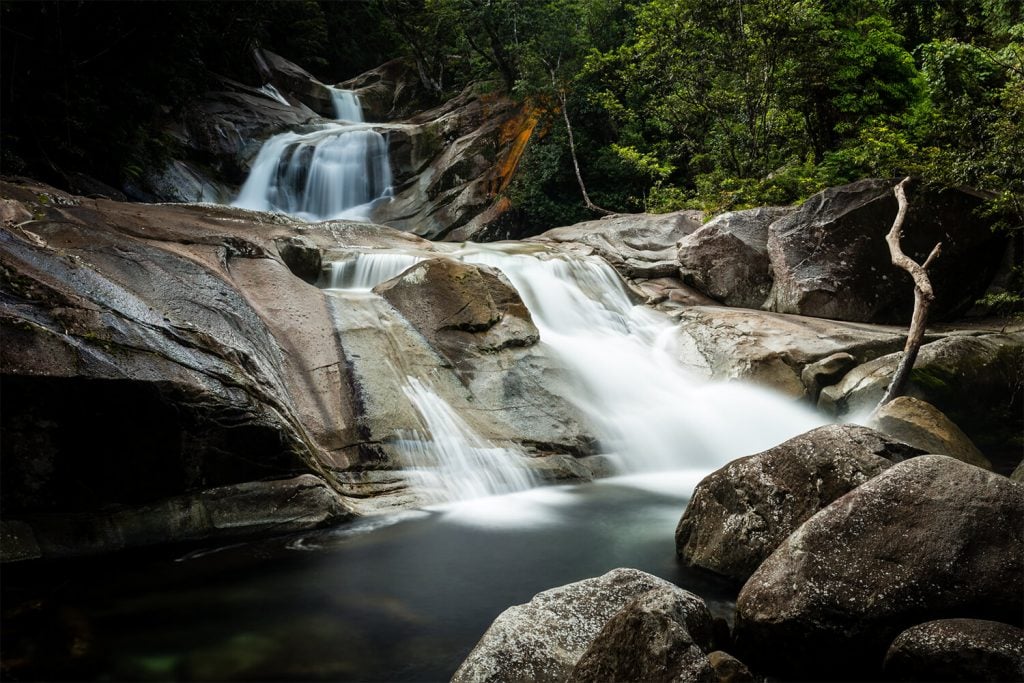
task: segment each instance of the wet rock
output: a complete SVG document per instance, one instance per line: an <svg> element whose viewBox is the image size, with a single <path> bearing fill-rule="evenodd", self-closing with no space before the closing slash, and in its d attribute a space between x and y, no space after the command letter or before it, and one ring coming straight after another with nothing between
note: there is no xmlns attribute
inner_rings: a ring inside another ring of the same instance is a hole
<svg viewBox="0 0 1024 683"><path fill-rule="evenodd" d="M1024 375L1024 334L1013 332L1002 334L960 335L947 337L922 346L907 386L906 395L925 401L939 410L961 429L990 460L1011 458L1015 463L1020 453L1020 434L1024 433L1024 386L1018 379ZM888 354L852 369L838 384L822 390L818 404L820 409L839 418L868 414L877 406L898 364L900 354Z"/></svg>
<svg viewBox="0 0 1024 683"><path fill-rule="evenodd" d="M896 181L868 179L824 191L808 199L799 209L770 225L767 247L774 281L766 306L769 310L842 320L893 323L909 320L913 299L913 286L908 274L892 265L884 237L890 229L898 209L892 189ZM1006 240L990 229L990 225L975 213L983 199L958 189L933 190L916 181L908 187L909 207L904 227L903 249L912 259L922 263L937 242L943 242L942 255L928 271L937 295L931 311L932 320L952 319L967 310L985 290L999 266Z"/></svg>
<svg viewBox="0 0 1024 683"><path fill-rule="evenodd" d="M854 678L878 676L884 653L898 632L920 622L953 614L1015 623L1024 608L1019 582L1024 566L1024 485L945 456L927 455L900 462L829 505L791 534L746 582L737 600L736 641L746 660L765 671L787 676L814 676L837 669Z"/></svg>
<svg viewBox="0 0 1024 683"><path fill-rule="evenodd" d="M940 411L929 403L911 397L901 396L892 401L873 414L871 426L892 437L928 453L946 455L976 466L991 470L992 465L963 432Z"/></svg>
<svg viewBox="0 0 1024 683"><path fill-rule="evenodd" d="M1008 682L1024 680L1024 630L1004 623L972 619L945 619L928 622L909 628L897 637L886 654L884 669L888 679L906 681L1004 681Z"/></svg>
<svg viewBox="0 0 1024 683"><path fill-rule="evenodd" d="M453 683L522 681L551 682L565 680L609 620L634 599L655 589L684 592L661 579L634 569L616 569L602 576L570 584L539 593L528 603L508 608L495 620L453 676Z"/></svg>
<svg viewBox="0 0 1024 683"><path fill-rule="evenodd" d="M150 169L140 190L149 195L137 198L147 201L167 201L184 202L207 201L224 202L231 198L244 181L264 140L278 133L320 120L317 113L298 102L286 105L256 89L228 79L217 79L217 88L184 105L179 116L165 124L165 132L179 144L180 155L168 161L163 168Z"/></svg>
<svg viewBox="0 0 1024 683"><path fill-rule="evenodd" d="M1011 474L1010 477L1013 481L1024 483L1024 460L1022 460L1016 467Z"/></svg>
<svg viewBox="0 0 1024 683"><path fill-rule="evenodd" d="M729 212L716 217L679 241L678 255L682 280L703 293L729 306L760 308L767 298L772 282L767 250L768 226L794 210L788 207L765 207L741 211Z"/></svg>
<svg viewBox="0 0 1024 683"><path fill-rule="evenodd" d="M906 458L923 453L868 428L852 425L828 425L798 436L762 453L738 459L709 475L698 484L676 530L677 554L687 565L701 567L743 583L782 541L813 515L833 501Z"/></svg>
<svg viewBox="0 0 1024 683"><path fill-rule="evenodd" d="M582 682L598 681L703 682L712 683L718 680L705 653L712 648L712 619L707 607L699 597L677 588L654 589L636 598L625 606L606 623L580 658L567 680Z"/></svg>
<svg viewBox="0 0 1024 683"><path fill-rule="evenodd" d="M581 245L602 257L625 277L636 278L674 277L678 272L676 249L677 241L700 228L702 215L700 211L680 211L666 214L615 214L601 219L553 229L530 240L552 243L565 243Z"/></svg>
<svg viewBox="0 0 1024 683"><path fill-rule="evenodd" d="M320 249L308 238L301 236L290 236L275 239L274 243L281 258L291 271L298 277L311 284L315 284L320 277L322 268L322 255Z"/></svg>
<svg viewBox="0 0 1024 683"><path fill-rule="evenodd" d="M755 679L747 667L740 661L728 653L721 651L714 651L708 654L708 659L713 669L718 682L721 683L754 683Z"/></svg>

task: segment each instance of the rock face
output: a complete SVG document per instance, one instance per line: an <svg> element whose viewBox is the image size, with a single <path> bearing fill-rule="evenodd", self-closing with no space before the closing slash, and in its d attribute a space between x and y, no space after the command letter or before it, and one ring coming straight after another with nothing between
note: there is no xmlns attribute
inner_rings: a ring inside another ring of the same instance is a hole
<svg viewBox="0 0 1024 683"><path fill-rule="evenodd" d="M430 243L382 226L337 222L311 225L261 213L209 205L140 205L73 197L42 186L2 183L0 246L0 344L2 464L0 504L5 521L23 521L36 546L69 553L158 542L176 528L189 539L206 533L193 516L198 500L214 489L244 500L248 485L315 475L341 503L302 487L299 498L317 508L299 519L315 525L405 502L408 489L394 451L409 430L422 429L422 420L401 388L410 375L430 380L432 389L485 438L538 456L537 467L555 479L590 478L569 456L587 455L593 442L560 392L559 371L534 343L536 332L515 292L494 272L445 260L431 263L424 288L398 282L393 293L424 328L422 333L381 297L369 294L353 302L311 285L319 258L329 259L341 249L419 250L424 256L436 256ZM479 300L483 307L454 325L429 317L431 296L457 294L461 282L463 301ZM42 516L80 515L80 528L96 527L96 544L81 536L77 552L60 525L39 526ZM266 530L256 518L232 526L238 533ZM125 516L111 518L112 508L126 510Z"/></svg>
<svg viewBox="0 0 1024 683"><path fill-rule="evenodd" d="M766 305L769 310L843 320L891 323L909 320L913 295L911 279L891 264L884 237L891 227L898 207L892 191L896 181L869 179L826 190L808 199L798 210L770 225L767 247L775 282ZM982 199L958 190L934 191L915 181L908 188L909 207L904 227L903 250L915 260L922 263L936 242L943 242L942 255L928 271L937 296L931 311L932 320L950 319L967 310L984 291L998 268L1005 242L974 214Z"/></svg>
<svg viewBox="0 0 1024 683"><path fill-rule="evenodd" d="M702 599L688 592L673 588L653 590L639 596L625 606L607 622L584 653L567 680L580 682L603 681L700 682L715 683L718 679L706 654L712 648L712 618Z"/></svg>
<svg viewBox="0 0 1024 683"><path fill-rule="evenodd" d="M222 77L218 82L220 87L185 105L179 118L166 122L165 131L179 146L165 166L149 173L140 187L126 188L134 198L149 201L195 202L199 201L225 203L231 199L248 174L250 166L264 140L277 133L319 121L320 115L295 99L286 105L258 89Z"/></svg>
<svg viewBox="0 0 1024 683"><path fill-rule="evenodd" d="M744 309L704 306L694 306L677 313L680 322L678 339L682 363L701 376L718 379L740 379L771 387L795 398L818 394L821 386L837 382L850 365L868 361L903 348L905 331L900 329L803 317ZM805 376L804 371L814 364L820 363L838 353L849 357L846 366L813 369Z"/></svg>
<svg viewBox="0 0 1024 683"><path fill-rule="evenodd" d="M947 619L928 622L909 628L898 636L889 649L884 662L885 673L890 680L915 681L1004 681L1008 682L1024 680L1024 630L1004 623L972 619Z"/></svg>
<svg viewBox="0 0 1024 683"><path fill-rule="evenodd" d="M539 593L528 603L509 608L497 618L453 676L454 683L532 681L539 683L567 680L574 668L608 622L624 607L635 599L654 590L675 593L683 603L688 605L699 599L654 576L632 569L616 569L602 576L585 580ZM685 623L692 623L691 618L685 618Z"/></svg>
<svg viewBox="0 0 1024 683"><path fill-rule="evenodd" d="M373 220L432 239L490 241L511 236L497 232L510 203L498 200L499 194L507 187L539 120L539 111L500 96L478 94L469 89L449 102L414 116L388 131L389 154L394 181L394 197L374 209Z"/></svg>
<svg viewBox="0 0 1024 683"><path fill-rule="evenodd" d="M687 564L709 570L741 582L746 581L779 544L809 518L836 499L906 458L921 454L917 450L864 427L852 425L828 425L796 437L762 453L738 459L711 474L698 484L676 530L677 555Z"/></svg>
<svg viewBox="0 0 1024 683"><path fill-rule="evenodd" d="M940 411L928 403L911 397L901 396L887 404L873 415L872 426L880 431L928 453L946 455L976 466L991 470L992 465L963 432Z"/></svg>
<svg viewBox="0 0 1024 683"><path fill-rule="evenodd" d="M922 345L905 394L935 406L965 433L988 458L1020 458L1020 436L1024 431L1024 388L1018 378L1024 375L1024 334L1016 332L1004 334L986 334L978 336L952 336ZM900 354L889 354L854 368L836 385L823 389L819 401L819 408L838 417L869 413L877 405L898 364Z"/></svg>
<svg viewBox="0 0 1024 683"><path fill-rule="evenodd" d="M358 97L363 110L365 120L375 122L405 119L413 115L415 107L427 98L415 69L410 63L402 59L395 59L338 84L339 88L354 91Z"/></svg>
<svg viewBox="0 0 1024 683"><path fill-rule="evenodd" d="M793 211L790 207L765 207L726 213L716 217L680 241L678 247L679 271L684 282L693 286L701 292L729 306L760 308L767 298L772 282L767 249L768 229L770 224Z"/></svg>
<svg viewBox="0 0 1024 683"><path fill-rule="evenodd" d="M887 646L900 631L926 620L956 615L1013 622L1020 618L1024 602L1019 583L1024 567L1024 485L945 456L927 455L901 462L826 507L789 536L746 582L737 600L736 643L750 663L787 676L804 676L838 668L853 677L877 675Z"/></svg>
<svg viewBox="0 0 1024 683"><path fill-rule="evenodd" d="M701 224L702 213L697 211L680 211L666 214L616 214L601 219L553 229L530 240L553 243L570 243L583 246L592 253L597 253L624 276L632 278L656 278L676 275L678 270L676 255L676 243L685 236L697 230Z"/></svg>
<svg viewBox="0 0 1024 683"><path fill-rule="evenodd" d="M157 544L229 539L264 534L280 534L315 528L328 523L337 523L353 515L341 496L322 479L309 473L291 479L247 482L176 496L138 507L91 515L73 514L51 514L20 520L0 522L0 552L5 562L40 558L111 552L128 548Z"/></svg>
<svg viewBox="0 0 1024 683"><path fill-rule="evenodd" d="M275 86L282 95L289 95L322 117L331 118L335 115L331 90L301 67L274 53L264 49L257 48L253 52L253 60L258 71L265 81Z"/></svg>

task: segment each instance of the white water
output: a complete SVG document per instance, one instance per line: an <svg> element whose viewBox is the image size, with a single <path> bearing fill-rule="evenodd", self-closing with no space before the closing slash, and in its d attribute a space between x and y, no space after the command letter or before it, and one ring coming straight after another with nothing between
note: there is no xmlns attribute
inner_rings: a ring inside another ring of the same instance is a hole
<svg viewBox="0 0 1024 683"><path fill-rule="evenodd" d="M337 117L349 122L327 124L309 133L286 132L268 139L263 145L233 205L254 210L279 211L310 221L341 219L368 221L375 203L390 195L392 179L386 139L381 133L365 126L358 100L353 92L331 88ZM269 96L274 97L268 90L261 89Z"/></svg>
<svg viewBox="0 0 1024 683"><path fill-rule="evenodd" d="M545 252L541 247L511 244L468 245L451 255L466 261L493 266L503 271L520 293L540 332L544 349L555 356L575 379L579 390L567 398L578 407L601 442L602 451L612 455L621 472L674 472L674 476L693 483L734 458L759 452L826 422L821 416L789 399L747 384L704 381L686 372L681 362L675 323L658 312L633 304L620 278L603 260ZM431 469L437 476L420 482L454 501L527 488L531 481L518 479L522 454L488 444L427 386L410 378L404 392L424 419L428 434L402 444L410 466L421 478ZM367 290L413 265L422 256L398 253L362 253L331 266L333 287ZM437 478L458 482L446 488Z"/></svg>
<svg viewBox="0 0 1024 683"><path fill-rule="evenodd" d="M352 91L329 87L331 93L335 116L336 119L352 123L364 123L361 104L356 94Z"/></svg>
<svg viewBox="0 0 1024 683"><path fill-rule="evenodd" d="M368 291L377 285L398 275L421 260L423 257L397 252L367 252L342 261L335 261L330 264L329 289L339 289L357 291Z"/></svg>
<svg viewBox="0 0 1024 683"><path fill-rule="evenodd" d="M481 437L463 420L447 402L423 382L414 377L408 377L403 391L422 418L426 433L413 435L397 444L404 460L405 472L423 494L429 496L432 502L474 499L532 488L539 483L534 473L523 465L524 452L514 448L501 448Z"/></svg>
<svg viewBox="0 0 1024 683"><path fill-rule="evenodd" d="M278 102L287 106L291 106L291 105L272 84L268 83L260 87L259 91L265 95Z"/></svg>
<svg viewBox="0 0 1024 683"><path fill-rule="evenodd" d="M707 472L741 456L756 453L826 422L820 415L770 392L742 383L707 382L693 376L681 366L674 325L668 318L642 306L634 306L617 274L603 260L542 253L515 253L517 246L472 245L458 254L463 260L495 266L505 273L519 292L530 311L545 344L577 378L581 390L571 399L588 418L605 451L613 453L623 472L695 469Z"/></svg>

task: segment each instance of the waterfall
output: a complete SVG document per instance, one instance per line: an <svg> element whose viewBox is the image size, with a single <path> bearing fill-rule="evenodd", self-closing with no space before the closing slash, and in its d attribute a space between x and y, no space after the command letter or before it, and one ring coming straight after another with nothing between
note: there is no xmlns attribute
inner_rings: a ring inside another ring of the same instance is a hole
<svg viewBox="0 0 1024 683"><path fill-rule="evenodd" d="M363 123L364 119L362 113L362 108L357 95L352 91L329 87L331 93L333 106L336 119L352 123Z"/></svg>
<svg viewBox="0 0 1024 683"><path fill-rule="evenodd" d="M337 118L350 122L325 124L309 133L286 132L270 138L263 144L233 206L265 211L279 211L310 221L337 219L368 221L375 203L390 195L392 180L386 139L381 133L364 125L357 97L350 91L331 89Z"/></svg>
<svg viewBox="0 0 1024 683"><path fill-rule="evenodd" d="M368 291L379 284L398 275L421 260L422 257L404 253L388 252L366 252L345 260L332 262L330 266L330 273L327 288L360 291Z"/></svg>
<svg viewBox="0 0 1024 683"><path fill-rule="evenodd" d="M480 436L435 392L415 377L408 377L404 392L423 419L427 433L411 435L399 444L408 474L421 491L432 498L432 502L466 500L531 488L539 483L534 473L523 465L524 453L518 449L498 447Z"/></svg>
<svg viewBox="0 0 1024 683"><path fill-rule="evenodd" d="M291 106L291 105L272 84L268 83L259 88L258 90L265 95L286 106Z"/></svg>
<svg viewBox="0 0 1024 683"><path fill-rule="evenodd" d="M501 269L519 292L541 334L541 351L552 354L580 388L566 399L575 404L602 445L623 472L690 470L703 474L735 458L759 452L826 422L820 415L770 391L739 382L706 381L686 371L677 343L678 329L668 317L633 302L617 273L600 258L547 252L537 245L500 244L466 245L449 255L472 262ZM521 489L530 482L519 478L522 453L494 447L476 434L428 384L408 377L403 390L425 422L426 433L404 439L401 449L419 481L433 490L443 490L450 499ZM405 252L364 252L332 265L332 286L365 291L413 265L423 255ZM438 483L451 480L451 487Z"/></svg>
<svg viewBox="0 0 1024 683"><path fill-rule="evenodd" d="M575 376L582 390L571 399L589 420L605 450L614 454L623 471L651 471L686 468L714 469L735 458L758 452L824 423L816 413L765 390L745 384L705 381L691 375L681 365L674 324L666 317L643 306L633 305L619 276L602 259L543 253L515 253L515 247L472 245L457 254L466 261L490 265L503 271L520 293L540 332L542 342Z"/></svg>

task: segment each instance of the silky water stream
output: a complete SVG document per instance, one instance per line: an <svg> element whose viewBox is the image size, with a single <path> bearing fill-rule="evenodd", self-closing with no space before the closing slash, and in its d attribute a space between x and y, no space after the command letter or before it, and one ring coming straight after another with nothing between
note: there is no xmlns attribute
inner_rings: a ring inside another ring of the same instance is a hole
<svg viewBox="0 0 1024 683"><path fill-rule="evenodd" d="M688 374L669 319L633 303L618 276L601 260L548 252L536 244L463 245L449 256L501 269L521 294L540 332L542 349L575 377L574 403L623 475L587 484L543 486L521 465L525 454L480 438L424 375L396 365L395 380L422 423L403 442L411 484L436 490L435 506L357 521L334 529L198 550L159 549L104 558L4 567L7 603L35 609L4 632L6 647L33 636L43 678L87 680L447 680L494 618L508 606L529 600L536 592L622 567L634 567L660 576L703 596L715 614L728 618L735 588L681 567L675 562L673 532L693 488L702 476L731 459L761 450L824 422L820 416L752 386L701 381ZM364 216L390 185L382 137L361 123L324 124L307 133L282 133L266 143L236 204L259 209L283 210L309 219ZM385 303L369 289L415 264L424 254L381 252L360 254L334 264L327 286L360 325L381 325L381 343L387 343ZM338 118L353 117L355 103L345 95L337 97Z"/></svg>

